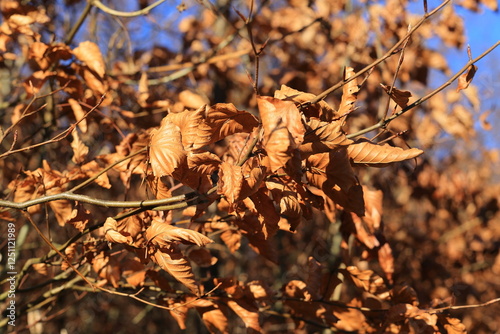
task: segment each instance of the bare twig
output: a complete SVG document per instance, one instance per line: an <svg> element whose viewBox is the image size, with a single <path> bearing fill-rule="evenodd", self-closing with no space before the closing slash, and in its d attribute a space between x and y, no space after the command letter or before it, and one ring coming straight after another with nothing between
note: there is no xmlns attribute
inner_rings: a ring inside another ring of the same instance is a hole
<svg viewBox="0 0 500 334"><path fill-rule="evenodd" d="M443 311L450 310L467 309L474 308L483 307L496 303L500 302L500 297L491 300L484 303L468 305L447 306L442 308L432 309L426 310L426 312L431 313L439 313Z"/></svg>
<svg viewBox="0 0 500 334"><path fill-rule="evenodd" d="M0 155L0 160L10 155L21 152L33 149L42 146L53 143L58 142L64 139L75 129L78 124L82 121L91 113L98 108L104 99L104 94L94 107L87 112L82 118L65 130L52 138L43 142L38 143L30 146L14 150L12 148L8 151Z"/></svg>
<svg viewBox="0 0 500 334"><path fill-rule="evenodd" d="M159 0L152 4L142 9L135 11L130 12L120 11L110 8L103 4L102 2L98 0L93 0L95 1L90 1L92 5L98 8L104 12L111 15L123 17L135 17L148 14L152 9L158 6L164 2L166 1L164 0Z"/></svg>
<svg viewBox="0 0 500 334"><path fill-rule="evenodd" d="M34 222L29 214L29 213L23 211L23 213L26 218L34 228L47 245L51 248L66 261L73 270L87 283L93 288L95 289L95 286L74 266L71 263L66 256L66 255L61 252L54 246L52 242L49 241L38 227L36 223Z"/></svg>
<svg viewBox="0 0 500 334"><path fill-rule="evenodd" d="M493 51L497 47L500 45L500 39L492 46L485 51L479 56L474 59L468 61L465 66L454 75L448 80L439 87L434 90L423 97L415 101L411 104L386 119L383 119L377 123L369 127L354 133L345 136L349 139L359 136L377 129L384 128L393 120L400 116L406 112L418 106L432 97L447 87L452 83L463 73L472 65Z"/></svg>
<svg viewBox="0 0 500 334"><path fill-rule="evenodd" d="M432 11L426 14L416 23L414 27L409 30L407 34L400 39L391 49L386 52L386 54L376 60L364 68L348 79L341 81L318 95L313 99L301 105L302 108L308 106L306 105L314 104L324 99L328 95L353 80L367 72L394 54L398 52L401 46L428 18L436 13L449 3L452 0L446 0Z"/></svg>

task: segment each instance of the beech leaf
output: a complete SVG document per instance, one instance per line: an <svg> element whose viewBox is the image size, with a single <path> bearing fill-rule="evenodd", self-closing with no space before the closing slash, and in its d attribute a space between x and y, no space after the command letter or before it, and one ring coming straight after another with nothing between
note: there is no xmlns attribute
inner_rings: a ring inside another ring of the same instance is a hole
<svg viewBox="0 0 500 334"><path fill-rule="evenodd" d="M353 142L348 139L342 129L342 121L340 120L329 122L325 122L312 118L307 124L306 131L303 144L299 148L302 159L312 154L323 153L351 143Z"/></svg>
<svg viewBox="0 0 500 334"><path fill-rule="evenodd" d="M264 146L269 157L269 164L273 173L280 168L285 166L292 156L292 151L296 148L303 142L305 130L302 123L300 114L293 101L284 101L271 97L258 97L258 105L264 131Z"/></svg>
<svg viewBox="0 0 500 334"><path fill-rule="evenodd" d="M338 112L338 116L342 116L348 113L352 110L353 106L357 99L357 95L359 91L359 87L357 83L357 79L353 79L353 80L349 82L343 86L343 93L341 101ZM353 67L346 67L344 73L344 81L350 78L355 75Z"/></svg>
<svg viewBox="0 0 500 334"><path fill-rule="evenodd" d="M146 237L148 242L160 247L168 247L172 246L172 243L179 242L186 244L194 244L200 246L204 246L210 243L213 243L213 240L198 232L188 229L177 227L157 220L153 220L151 226L146 231Z"/></svg>
<svg viewBox="0 0 500 334"><path fill-rule="evenodd" d="M422 150L416 148L406 149L407 150L397 147L393 147L387 144L381 145L375 144L368 141L362 141L352 144L347 147L348 156L354 164L361 164L373 167L384 167L391 163L412 159L422 154Z"/></svg>
<svg viewBox="0 0 500 334"><path fill-rule="evenodd" d="M108 217L105 222L103 227L104 229L105 237L108 241L118 243L122 243L127 244L131 243L132 239L130 236L126 236L122 234L118 231L118 225L117 221L113 218L112 217Z"/></svg>
<svg viewBox="0 0 500 334"><path fill-rule="evenodd" d="M240 111L232 103L219 103L212 106L206 106L204 112L204 120L199 131L206 133L211 137L207 144L216 142L230 135L241 132L250 133L259 123L255 116L245 111Z"/></svg>
<svg viewBox="0 0 500 334"><path fill-rule="evenodd" d="M86 64L88 68L95 72L101 78L103 78L105 74L105 67L104 60L99 48L95 43L89 41L85 41L80 43L78 47L76 47L73 51L74 54L78 59Z"/></svg>
<svg viewBox="0 0 500 334"><path fill-rule="evenodd" d="M468 70L458 77L458 81L457 92L465 89L469 86L477 70L477 66L473 65L472 65L467 69Z"/></svg>
<svg viewBox="0 0 500 334"><path fill-rule="evenodd" d="M218 193L223 194L231 207L239 198L242 187L243 181L242 167L233 165L226 162L221 162L219 174Z"/></svg>
<svg viewBox="0 0 500 334"><path fill-rule="evenodd" d="M394 87L390 88L390 87L383 84L379 84L384 90L387 94L389 94L391 98L394 102L403 109L407 107L408 105L409 98L413 96L412 95L411 92L407 91L403 91L398 89Z"/></svg>
<svg viewBox="0 0 500 334"><path fill-rule="evenodd" d="M192 268L189 262L175 246L173 249L155 249L153 253L150 255L152 260L160 266L164 270L174 277L177 280L183 284L187 287L194 293L198 295L199 291Z"/></svg>
<svg viewBox="0 0 500 334"><path fill-rule="evenodd" d="M181 140L181 135L179 127L165 118L164 118L159 129L155 129L151 131L151 136L149 152L151 166L153 170L153 174L157 177L159 177L172 174L182 163L186 158L186 153L184 150Z"/></svg>

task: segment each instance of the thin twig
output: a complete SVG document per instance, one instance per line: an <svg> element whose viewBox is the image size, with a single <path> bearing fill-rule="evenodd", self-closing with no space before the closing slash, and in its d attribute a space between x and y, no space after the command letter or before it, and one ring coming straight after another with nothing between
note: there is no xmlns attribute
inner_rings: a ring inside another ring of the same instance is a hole
<svg viewBox="0 0 500 334"><path fill-rule="evenodd" d="M166 1L164 0L160 0L142 9L135 11L130 12L120 11L110 8L105 5L100 1L96 0L92 1L90 1L92 5L93 5L101 10L106 13L111 15L123 17L135 17L148 14L152 9L158 6L164 2Z"/></svg>
<svg viewBox="0 0 500 334"><path fill-rule="evenodd" d="M43 142L31 145L30 146L14 150L10 150L0 155L0 160L10 155L21 152L33 149L42 146L53 143L58 142L64 139L75 129L77 125L85 119L91 113L98 108L104 99L104 94L94 107L84 114L82 118L65 130L52 138Z"/></svg>
<svg viewBox="0 0 500 334"><path fill-rule="evenodd" d="M65 45L70 45L73 40L73 39L85 20L90 11L92 7L91 1L87 1L86 5L82 13L77 21L68 34L65 40Z"/></svg>
<svg viewBox="0 0 500 334"><path fill-rule="evenodd" d="M379 58L358 72L347 80L343 80L318 95L313 99L301 105L302 108L308 105L317 103L322 100L328 95L353 80L360 76L369 71L383 61L399 51L400 46L430 17L436 13L449 3L452 0L446 0L432 11L424 15L406 35L402 38L383 56Z"/></svg>
<svg viewBox="0 0 500 334"><path fill-rule="evenodd" d="M432 97L442 90L447 87L452 83L463 73L472 65L493 51L493 50L500 45L500 40L493 45L489 48L479 56L474 59L468 61L465 66L454 75L448 80L439 87L423 97L415 101L411 104L386 119L383 119L377 123L369 127L354 133L345 136L349 139L359 136L377 129L384 128L393 120L400 116L406 112L418 106Z"/></svg>
<svg viewBox="0 0 500 334"><path fill-rule="evenodd" d="M38 227L36 223L34 222L29 214L29 213L23 211L23 214L30 223L34 228L47 245L60 255L62 259L64 259L75 272L87 283L93 288L95 288L95 287L75 266L74 267L68 259L66 255L61 252L49 241Z"/></svg>

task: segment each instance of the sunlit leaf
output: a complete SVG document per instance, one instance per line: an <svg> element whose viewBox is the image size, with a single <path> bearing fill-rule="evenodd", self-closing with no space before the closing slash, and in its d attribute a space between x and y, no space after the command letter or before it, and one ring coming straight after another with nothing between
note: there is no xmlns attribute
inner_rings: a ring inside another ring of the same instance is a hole
<svg viewBox="0 0 500 334"><path fill-rule="evenodd" d="M80 43L78 47L73 50L74 55L81 61L84 63L101 78L103 78L105 74L105 66L104 62L103 57L98 46L94 43L89 41L85 41Z"/></svg>
<svg viewBox="0 0 500 334"><path fill-rule="evenodd" d="M348 146L347 150L349 157L354 164L361 164L373 167L384 167L388 164L415 158L422 154L422 150L416 148L406 149L407 150L397 147L393 147L387 144L381 145L375 144L368 141L359 141Z"/></svg>
<svg viewBox="0 0 500 334"><path fill-rule="evenodd" d="M181 135L179 127L165 118L164 118L159 129L155 129L151 131L151 137L149 153L151 166L156 177L159 177L172 174L186 159L186 153L181 141Z"/></svg>
<svg viewBox="0 0 500 334"><path fill-rule="evenodd" d="M258 126L258 120L251 114L245 111L238 110L232 103L219 103L212 106L206 106L204 113L204 121L199 130L203 133L208 133L210 139L207 144L216 142L232 134L243 132L248 133L252 132L253 129Z"/></svg>
<svg viewBox="0 0 500 334"><path fill-rule="evenodd" d="M393 87L392 88L383 84L379 84L384 90L387 94L389 94L391 98L397 105L403 109L407 107L408 106L408 102L409 100L412 96L411 92L407 91L403 91Z"/></svg>
<svg viewBox="0 0 500 334"><path fill-rule="evenodd" d="M458 82L457 91L463 90L467 88L472 81L473 78L477 70L477 66L473 65L471 65L467 70L467 71L462 74L458 79Z"/></svg>
<svg viewBox="0 0 500 334"><path fill-rule="evenodd" d="M343 116L352 111L354 104L357 100L357 97L359 90L357 79L354 79L349 82L343 86L343 90L342 99L338 111L338 116ZM344 73L344 81L347 80L355 75L353 67L346 67Z"/></svg>
<svg viewBox="0 0 500 334"><path fill-rule="evenodd" d="M242 168L239 166L235 166L224 161L220 166L219 177L218 189L218 193L223 194L230 205L234 204L239 197L242 186L243 180Z"/></svg>
<svg viewBox="0 0 500 334"><path fill-rule="evenodd" d="M175 242L179 242L187 244L195 244L199 246L204 246L214 241L200 233L193 230L177 227L157 220L153 220L151 226L146 231L146 237L149 243L153 244L160 247L170 247Z"/></svg>
<svg viewBox="0 0 500 334"><path fill-rule="evenodd" d="M108 217L105 222L103 228L105 237L108 241L116 243L121 243L128 244L132 241L132 237L121 234L118 230L118 225L117 221L113 218L112 217Z"/></svg>
<svg viewBox="0 0 500 334"><path fill-rule="evenodd" d="M170 249L154 249L150 255L151 259L172 276L191 290L194 294L199 294L199 289L193 273L192 268L189 262L177 248L172 248Z"/></svg>
<svg viewBox="0 0 500 334"><path fill-rule="evenodd" d="M300 114L295 104L291 101L284 101L270 97L258 97L258 105L264 131L264 144L269 160L270 167L273 172L280 168L285 166L292 156L292 151L300 145L303 141L305 131L302 125Z"/></svg>

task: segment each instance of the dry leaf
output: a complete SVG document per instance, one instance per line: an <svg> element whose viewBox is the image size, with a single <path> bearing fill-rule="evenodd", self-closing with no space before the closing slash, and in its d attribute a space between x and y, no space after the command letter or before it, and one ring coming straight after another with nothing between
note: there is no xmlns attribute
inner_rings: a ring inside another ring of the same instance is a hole
<svg viewBox="0 0 500 334"><path fill-rule="evenodd" d="M302 158L306 158L312 154L327 152L336 148L350 144L352 141L348 139L342 129L343 120L338 120L331 122L324 122L317 119L311 119L307 124L306 131L303 143L299 148Z"/></svg>
<svg viewBox="0 0 500 334"><path fill-rule="evenodd" d="M189 90L185 90L181 92L180 92L178 98L179 96L179 100L185 107L195 109L201 108L203 106L209 103L208 99L201 96Z"/></svg>
<svg viewBox="0 0 500 334"><path fill-rule="evenodd" d="M361 164L373 167L385 167L388 163L398 162L414 158L422 154L422 150L414 148L404 150L398 147L393 147L387 144L381 145L374 144L368 141L359 141L352 144L347 147L347 151L350 159L354 164Z"/></svg>
<svg viewBox="0 0 500 334"><path fill-rule="evenodd" d="M215 241L198 232L188 229L177 227L157 220L153 220L151 226L146 231L145 235L148 241L148 245L150 243L159 247L170 247L173 243L178 242L186 244L195 244L199 246L204 246Z"/></svg>
<svg viewBox="0 0 500 334"><path fill-rule="evenodd" d="M206 143L208 144L216 142L230 135L242 132L247 133L251 133L255 127L257 127L259 123L255 116L245 111L238 110L233 104L227 103L219 103L210 107L206 105L204 113L204 120L200 127L199 131L210 137L210 140Z"/></svg>
<svg viewBox="0 0 500 334"><path fill-rule="evenodd" d="M151 138L149 152L151 166L153 170L153 174L158 177L170 175L186 160L186 153L181 141L181 135L179 127L165 118L164 118L159 129L155 129L151 131Z"/></svg>
<svg viewBox="0 0 500 334"><path fill-rule="evenodd" d="M130 244L132 240L132 238L123 234L121 234L118 230L118 225L117 221L113 218L112 217L108 217L105 222L103 227L104 231L105 238L109 241L111 242L118 243Z"/></svg>
<svg viewBox="0 0 500 334"><path fill-rule="evenodd" d="M72 211L68 221L65 223L70 224L71 224L77 229L81 232L83 232L86 228L88 224L93 218L92 214L89 210L85 209L81 203L77 202L74 209Z"/></svg>
<svg viewBox="0 0 500 334"><path fill-rule="evenodd" d="M242 167L233 165L226 162L222 162L220 166L218 188L218 193L223 195L230 204L230 214L232 211L232 207L235 202L239 199L240 193L242 186L243 180Z"/></svg>
<svg viewBox="0 0 500 334"><path fill-rule="evenodd" d="M390 292L383 279L378 275L371 270L360 270L354 266L348 266L345 270L349 277L352 279L356 286L360 288L377 296L382 299L386 299L390 297Z"/></svg>
<svg viewBox="0 0 500 334"><path fill-rule="evenodd" d="M73 153L72 161L77 164L80 164L84 162L86 158L89 151L89 149L80 139L78 133L75 129L72 133L73 137L71 144L74 154Z"/></svg>
<svg viewBox="0 0 500 334"><path fill-rule="evenodd" d="M78 128L83 132L81 133L86 133L87 131L87 120L85 119L81 119L85 116L85 112L84 112L82 107L79 102L72 98L69 98L68 101L74 114L76 120L79 121L78 126Z"/></svg>
<svg viewBox="0 0 500 334"><path fill-rule="evenodd" d="M471 82L477 70L477 66L473 65L471 65L467 70L467 71L462 74L458 79L458 81L457 92L461 90L463 90L467 88Z"/></svg>
<svg viewBox="0 0 500 334"><path fill-rule="evenodd" d="M284 167L292 157L292 151L296 148L303 142L305 130L302 123L300 114L293 101L284 101L270 97L258 97L258 105L264 131L264 137L263 144L269 158L269 163L272 173L278 169Z"/></svg>
<svg viewBox="0 0 500 334"><path fill-rule="evenodd" d="M85 41L80 43L78 47L73 50L73 52L78 59L83 62L93 71L101 78L103 78L105 74L105 66L103 58L99 48L95 43L89 41Z"/></svg>
<svg viewBox="0 0 500 334"><path fill-rule="evenodd" d="M357 83L357 79L353 79L353 80L343 86L343 93L340 105L339 106L338 115L343 116L352 111L355 101L356 103L358 93L359 91L359 87ZM353 67L346 67L344 71L344 81L350 78L355 75ZM345 122L345 117L344 120Z"/></svg>
<svg viewBox="0 0 500 334"><path fill-rule="evenodd" d="M199 293L199 288L194 276L191 266L189 262L176 247L169 249L153 249L150 254L150 258L162 268L180 282L190 289L194 293L198 295Z"/></svg>
<svg viewBox="0 0 500 334"><path fill-rule="evenodd" d="M383 84L379 84L384 90L387 94L389 94L391 98L397 105L403 109L407 107L408 105L409 100L412 96L411 92L407 91L403 91L398 89L394 87L392 87L392 92L390 87Z"/></svg>

